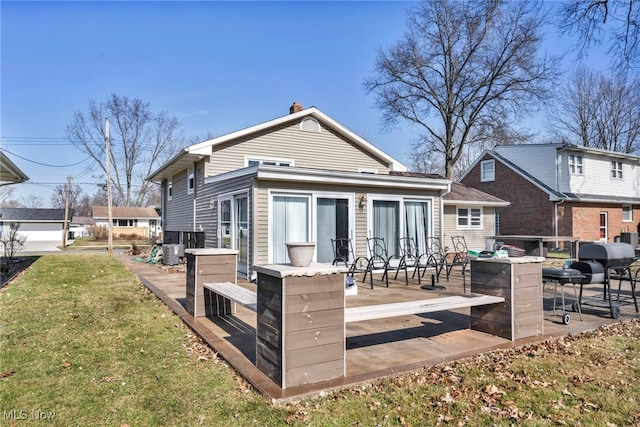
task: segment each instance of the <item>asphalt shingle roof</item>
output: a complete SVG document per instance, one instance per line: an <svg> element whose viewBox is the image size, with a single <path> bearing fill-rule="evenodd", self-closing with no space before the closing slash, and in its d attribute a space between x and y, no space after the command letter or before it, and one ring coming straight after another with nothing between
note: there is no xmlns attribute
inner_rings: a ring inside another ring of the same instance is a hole
<svg viewBox="0 0 640 427"><path fill-rule="evenodd" d="M28 208L0 208L0 220L5 222L9 221L24 222L64 222L65 216L65 209ZM73 216L73 210L70 210L68 218L70 220Z"/></svg>

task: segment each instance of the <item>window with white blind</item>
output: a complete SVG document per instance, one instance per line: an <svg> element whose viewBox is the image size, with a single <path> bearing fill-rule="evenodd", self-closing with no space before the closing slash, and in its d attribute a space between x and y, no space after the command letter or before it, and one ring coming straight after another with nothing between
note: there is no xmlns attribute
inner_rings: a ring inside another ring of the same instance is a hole
<svg viewBox="0 0 640 427"><path fill-rule="evenodd" d="M482 229L482 208L457 207L457 229Z"/></svg>

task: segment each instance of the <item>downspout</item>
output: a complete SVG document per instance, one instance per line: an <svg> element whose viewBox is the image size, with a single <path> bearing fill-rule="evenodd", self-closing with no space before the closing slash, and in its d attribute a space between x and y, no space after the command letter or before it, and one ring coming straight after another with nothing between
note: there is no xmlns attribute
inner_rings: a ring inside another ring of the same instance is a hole
<svg viewBox="0 0 640 427"><path fill-rule="evenodd" d="M564 144L560 149L555 152L557 152L556 157L556 169L555 178L556 186L555 191L560 194L559 188L560 184L559 181L561 170L561 161L560 152L566 149L566 147ZM565 199L562 199L558 202L554 202L554 219L555 237L559 237L559 233L558 206L564 203ZM556 246L559 244L556 242Z"/></svg>
<svg viewBox="0 0 640 427"><path fill-rule="evenodd" d="M447 189L445 190L441 193L440 202L440 216L439 220L440 224L440 231L439 235L441 242L444 242L444 196L449 193L451 192L451 181L448 185L447 183Z"/></svg>
<svg viewBox="0 0 640 427"><path fill-rule="evenodd" d="M559 224L558 215L558 206L564 203L566 199L563 199L559 201L554 203L554 211L555 233L555 237L559 237L559 227L558 222ZM556 244L557 246L557 241Z"/></svg>

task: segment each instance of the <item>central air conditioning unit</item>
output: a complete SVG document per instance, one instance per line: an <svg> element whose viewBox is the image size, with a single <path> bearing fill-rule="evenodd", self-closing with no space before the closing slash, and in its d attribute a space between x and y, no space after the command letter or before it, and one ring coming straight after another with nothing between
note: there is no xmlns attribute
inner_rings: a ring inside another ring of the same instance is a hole
<svg viewBox="0 0 640 427"><path fill-rule="evenodd" d="M176 265L180 263L181 259L185 254L185 246L182 244L164 244L163 247L163 264L168 265Z"/></svg>

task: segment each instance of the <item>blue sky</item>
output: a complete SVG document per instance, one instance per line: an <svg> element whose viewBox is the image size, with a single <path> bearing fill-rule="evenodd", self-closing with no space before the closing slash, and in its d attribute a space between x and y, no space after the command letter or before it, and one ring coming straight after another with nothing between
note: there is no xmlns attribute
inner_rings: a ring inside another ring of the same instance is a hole
<svg viewBox="0 0 640 427"><path fill-rule="evenodd" d="M71 122L74 111L86 111L89 100L103 101L112 93L149 102L154 111L165 111L182 121L182 130L186 138L217 136L285 115L293 102L298 101L305 107L314 106L406 164L414 132L406 126L391 132L382 131L380 112L374 108L374 97L365 93L362 82L373 70L377 49L394 44L405 31L406 11L413 3L396 1L280 2L147 1L141 2L60 2L4 1L0 3L1 32L0 143L8 156L30 177L29 183L17 186L19 198L32 194L41 197L48 208L51 191L56 185L66 183L68 175L89 194L96 189L90 172L86 172L86 156L64 140L64 127Z"/></svg>

